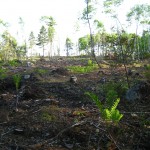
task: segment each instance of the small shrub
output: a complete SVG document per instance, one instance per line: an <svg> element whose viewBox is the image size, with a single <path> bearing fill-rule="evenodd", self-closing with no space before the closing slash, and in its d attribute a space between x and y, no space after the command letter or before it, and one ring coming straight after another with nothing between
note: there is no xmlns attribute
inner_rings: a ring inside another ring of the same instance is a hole
<svg viewBox="0 0 150 150"><path fill-rule="evenodd" d="M93 62L90 58L88 61L88 66L93 66Z"/></svg>
<svg viewBox="0 0 150 150"><path fill-rule="evenodd" d="M16 91L18 91L21 81L21 75L19 74L15 74L14 76L13 74L13 79L16 89Z"/></svg>
<svg viewBox="0 0 150 150"><path fill-rule="evenodd" d="M14 59L15 60L12 60L8 62L10 66L15 67L19 66L20 64L18 60Z"/></svg>
<svg viewBox="0 0 150 150"><path fill-rule="evenodd" d="M44 112L41 114L41 118L43 121L47 121L50 122L55 120L57 118L55 116L48 113L48 112Z"/></svg>

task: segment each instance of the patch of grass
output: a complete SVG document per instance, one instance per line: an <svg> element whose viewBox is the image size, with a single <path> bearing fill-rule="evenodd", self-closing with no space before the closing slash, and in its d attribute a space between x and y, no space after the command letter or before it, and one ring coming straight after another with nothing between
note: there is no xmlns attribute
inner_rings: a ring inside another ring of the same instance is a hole
<svg viewBox="0 0 150 150"><path fill-rule="evenodd" d="M109 68L109 65L105 64L101 64L101 67L106 69Z"/></svg>
<svg viewBox="0 0 150 150"><path fill-rule="evenodd" d="M43 112L41 115L41 120L44 121L49 121L47 122L55 121L56 120L56 116L53 115L48 113L49 112Z"/></svg>
<svg viewBox="0 0 150 150"><path fill-rule="evenodd" d="M48 122L56 122L60 120L60 115L61 109L59 107L55 106L51 106L47 107L46 106L42 108L40 115L40 120Z"/></svg>
<svg viewBox="0 0 150 150"><path fill-rule="evenodd" d="M36 68L35 72L41 74L46 74L48 71L49 70L38 68Z"/></svg>
<svg viewBox="0 0 150 150"><path fill-rule="evenodd" d="M143 65L139 63L134 63L133 66L136 67L141 67Z"/></svg>
<svg viewBox="0 0 150 150"><path fill-rule="evenodd" d="M17 59L13 59L15 60L11 60L7 63L12 67L16 67L20 65L20 64Z"/></svg>
<svg viewBox="0 0 150 150"><path fill-rule="evenodd" d="M91 66L69 66L68 69L73 73L88 73L93 71L99 68L98 67L97 65L93 65Z"/></svg>

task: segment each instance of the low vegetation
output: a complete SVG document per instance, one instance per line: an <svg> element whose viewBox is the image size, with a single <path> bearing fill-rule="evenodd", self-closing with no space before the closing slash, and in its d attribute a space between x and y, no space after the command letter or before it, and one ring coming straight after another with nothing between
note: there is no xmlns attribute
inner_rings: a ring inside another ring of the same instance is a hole
<svg viewBox="0 0 150 150"><path fill-rule="evenodd" d="M135 67L135 65L131 63L127 65L128 70L131 70L128 75L131 87L129 88L126 80L125 71L122 65L115 65L115 61L113 61L114 65L108 65L113 62L110 60L100 61L102 66L107 64L107 67L98 68L98 67L90 58L72 58L63 58L64 64L54 59L51 60L51 66L56 66L51 68L49 66L49 60L43 60L38 67L39 60L30 66L26 66L26 62L21 63L20 66L1 65L1 75L0 84L1 88L0 93L0 117L1 141L0 148L9 147L14 147L16 143L8 142L7 138L16 140L19 148L26 149L48 149L50 143L53 143L50 148L58 149L58 147L65 149L90 149L97 148L100 144L103 149L110 149L112 146L117 149L118 147L123 149L127 147L130 149L135 149L134 145L140 146L146 148L148 147L148 132L150 124L149 117L149 91L150 87L149 82L149 64L147 65L148 60ZM76 82L70 82L70 78L73 74L77 79ZM130 100L127 100L126 96L130 89ZM7 128L11 128L15 121L14 127L10 133ZM139 97L134 90L134 86L139 92ZM129 137L132 142L130 143L127 142ZM139 139L141 139L141 143L138 143ZM134 99L135 95L138 99ZM137 130L141 135L137 134ZM103 136L103 138L98 138Z"/></svg>

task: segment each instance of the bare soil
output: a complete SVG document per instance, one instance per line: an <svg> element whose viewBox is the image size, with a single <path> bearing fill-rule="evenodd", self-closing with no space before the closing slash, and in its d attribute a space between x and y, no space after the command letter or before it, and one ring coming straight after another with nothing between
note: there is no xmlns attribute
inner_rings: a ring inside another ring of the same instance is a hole
<svg viewBox="0 0 150 150"><path fill-rule="evenodd" d="M6 78L0 80L0 150L81 150L150 150L150 94L148 93L139 100L131 103L126 100L124 95L122 95L118 108L123 115L124 115L121 121L117 124L110 123L102 120L100 116L100 113L96 106L85 94L87 91L96 93L102 102L105 101L105 96L102 90L104 84L114 82L125 82L125 73L123 65L119 65L110 67L109 65L105 64L107 66L89 73L75 74L77 78L77 83L70 83L70 76L74 74L69 70L65 66L78 65L86 65L87 60L79 59L71 59L63 58L61 59L53 59L50 61L45 61L43 60L35 62L29 68L24 65L19 67L11 67L5 66L8 70ZM137 82L142 81L149 83L144 77L144 67L134 67L131 65L127 66L139 73L138 77L129 77L133 85ZM22 78L18 93L19 93L19 101L16 110L16 88L12 76L17 73L21 74ZM29 79L24 79L24 75L30 75ZM106 83L101 82L101 78L105 78ZM44 73L38 70L47 70ZM105 62L100 62L101 63L107 63Z"/></svg>

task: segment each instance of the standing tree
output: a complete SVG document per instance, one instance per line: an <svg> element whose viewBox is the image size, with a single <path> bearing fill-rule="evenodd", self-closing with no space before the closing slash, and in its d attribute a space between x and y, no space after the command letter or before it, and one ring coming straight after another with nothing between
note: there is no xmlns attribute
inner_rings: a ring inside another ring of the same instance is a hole
<svg viewBox="0 0 150 150"><path fill-rule="evenodd" d="M88 34L87 36L81 37L78 39L78 45L80 53L82 51L83 51L87 54L89 54L89 50L90 44L89 46L90 41L90 37Z"/></svg>
<svg viewBox="0 0 150 150"><path fill-rule="evenodd" d="M70 55L70 51L73 49L73 44L70 38L66 38L65 47L66 45L66 55L69 56Z"/></svg>
<svg viewBox="0 0 150 150"><path fill-rule="evenodd" d="M31 58L33 54L33 48L35 45L35 37L33 32L31 32L29 36L29 47L31 50Z"/></svg>
<svg viewBox="0 0 150 150"><path fill-rule="evenodd" d="M103 46L103 36L102 36L105 31L104 26L104 25L101 21L97 20L94 20L95 25L96 23L96 28L98 31L96 35L95 36L95 43L97 46L98 55L100 55L100 48L102 44ZM104 52L104 49L103 50Z"/></svg>
<svg viewBox="0 0 150 150"><path fill-rule="evenodd" d="M92 31L91 24L90 20L91 20L95 12L95 9L92 3L94 0L85 0L86 6L86 7L83 11L81 20L82 19L86 21L87 21L89 28L90 35L90 39L91 53L93 57L97 64L98 64L99 68L101 68L101 67L96 58L94 46L94 39Z"/></svg>
<svg viewBox="0 0 150 150"><path fill-rule="evenodd" d="M49 54L49 58L53 55L52 46L54 38L55 32L55 28L53 27L57 24L56 23L53 17L51 16L42 16L41 18L41 22L42 21L47 25L48 29L48 40L50 45Z"/></svg>
<svg viewBox="0 0 150 150"><path fill-rule="evenodd" d="M0 55L2 60L4 61L8 61L16 57L16 54L17 42L15 38L11 36L11 34L7 31L5 31L2 35L2 40L0 50Z"/></svg>
<svg viewBox="0 0 150 150"><path fill-rule="evenodd" d="M23 35L25 35L24 31L25 23L23 19L21 18L23 17L19 17L19 22L18 23L20 24L21 32L22 32L21 35L22 41L21 42L21 46L19 47L24 47L25 49L25 54L27 59L27 50L26 37Z"/></svg>
<svg viewBox="0 0 150 150"><path fill-rule="evenodd" d="M150 5L142 4L140 5L136 5L129 10L131 11L127 13L127 21L129 21L130 25L133 21L136 22L136 35L138 34L138 29L139 25L143 25L144 27L145 32L147 30L148 32L150 28ZM138 59L142 56L140 56L142 53L140 51L139 47L140 41L137 37L138 36L134 36L136 37L135 40L135 46L134 46L136 54ZM146 27L146 30L145 29Z"/></svg>
<svg viewBox="0 0 150 150"><path fill-rule="evenodd" d="M43 25L40 30L40 33L38 35L38 44L36 45L42 46L43 52L43 56L44 58L45 44L49 43L48 42L48 38L46 29Z"/></svg>

